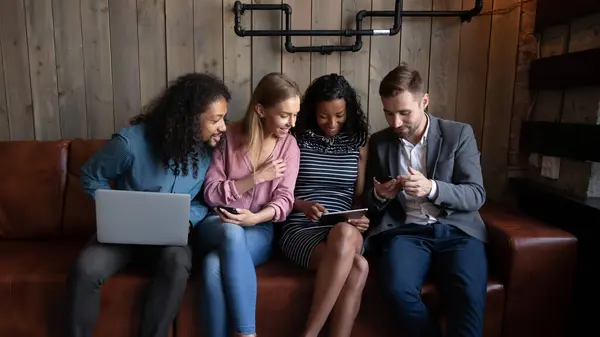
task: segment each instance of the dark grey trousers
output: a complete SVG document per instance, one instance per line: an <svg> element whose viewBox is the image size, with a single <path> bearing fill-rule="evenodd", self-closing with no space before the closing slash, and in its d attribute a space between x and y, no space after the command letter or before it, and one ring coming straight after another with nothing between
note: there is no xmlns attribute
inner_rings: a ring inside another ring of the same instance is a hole
<svg viewBox="0 0 600 337"><path fill-rule="evenodd" d="M192 250L189 245L181 247L167 246L117 245L98 243L94 237L83 250L71 268L67 279L66 300L66 317L67 321L66 336L73 337L92 337L94 328L99 314L100 306L100 287L109 278L130 264L140 264L145 267L152 268L155 272L143 309L140 331L139 337L167 337L173 321L179 309L186 287L187 281L191 271L192 259Z"/></svg>

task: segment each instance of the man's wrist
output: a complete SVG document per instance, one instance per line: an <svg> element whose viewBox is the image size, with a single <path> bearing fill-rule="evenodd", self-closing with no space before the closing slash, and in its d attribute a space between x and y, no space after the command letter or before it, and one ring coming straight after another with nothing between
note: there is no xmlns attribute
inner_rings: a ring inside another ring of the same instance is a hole
<svg viewBox="0 0 600 337"><path fill-rule="evenodd" d="M438 192L437 184L435 180L431 179L430 178L431 187L429 192L427 196L427 198L431 200L435 200L437 198Z"/></svg>
<svg viewBox="0 0 600 337"><path fill-rule="evenodd" d="M383 202L387 201L387 198L379 196L377 193L375 188L373 188L373 194L376 199L377 200L381 202Z"/></svg>

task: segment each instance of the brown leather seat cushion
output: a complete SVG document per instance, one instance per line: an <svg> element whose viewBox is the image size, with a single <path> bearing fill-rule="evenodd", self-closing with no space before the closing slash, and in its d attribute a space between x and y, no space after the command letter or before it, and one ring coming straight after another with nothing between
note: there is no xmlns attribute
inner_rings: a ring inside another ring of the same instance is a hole
<svg viewBox="0 0 600 337"><path fill-rule="evenodd" d="M302 330L304 326L312 298L312 293L314 285L314 274L292 264L278 254L267 263L257 268L258 287L257 320L257 332L263 337L278 336L292 336ZM365 289L359 315L355 323L352 336L382 336L395 335L400 331L394 330L393 318L389 311L387 304L383 300L377 280L377 266L373 265ZM188 286L188 292L176 321L177 336L194 337L201 336L197 302L199 298L197 293L198 281L195 274ZM498 337L501 330L504 296L504 288L498 279L493 277L488 281L487 302L487 309L485 315L485 337ZM440 308L440 298L437 289L430 281L424 285L422 293L425 302L433 311L438 312Z"/></svg>
<svg viewBox="0 0 600 337"><path fill-rule="evenodd" d="M65 280L69 268L84 246L85 242L0 242L0 294L4 300L0 303L0 311L11 314L0 318L0 336L17 331L21 335L60 336L62 330ZM269 332L264 336L279 336L290 335L303 327L312 297L314 275L290 263L278 255L266 264L257 268L258 283L257 321L258 331ZM109 279L101 293L101 312L97 330L102 335L135 335L138 325L142 303L142 295L149 280L149 276L137 271L126 271ZM370 277L366 287L360 314L355 325L353 336L381 336L391 333L392 319L377 287L377 278ZM196 336L198 316L197 276L190 280L187 294L176 322L178 336ZM500 331L505 290L498 280L492 278L488 284L485 337L496 337L495 331ZM427 283L423 290L424 301L436 311L439 307L439 295L432 283ZM371 273L376 273L376 267L372 267ZM44 322L44 324L31 324L31 322Z"/></svg>
<svg viewBox="0 0 600 337"><path fill-rule="evenodd" d="M25 242L0 242L0 312L4 313L0 318L0 336L63 336L65 283L69 267L77 257L86 242ZM125 272L112 278L103 286L101 294L101 312L97 327L98 336L136 336L142 303L142 292L149 279L138 272Z"/></svg>

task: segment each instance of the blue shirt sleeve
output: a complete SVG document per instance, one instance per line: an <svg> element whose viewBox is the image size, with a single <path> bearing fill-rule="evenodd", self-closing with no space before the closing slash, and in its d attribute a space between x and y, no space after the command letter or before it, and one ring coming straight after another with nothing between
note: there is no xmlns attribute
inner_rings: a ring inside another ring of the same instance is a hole
<svg viewBox="0 0 600 337"><path fill-rule="evenodd" d="M191 202L190 215L190 224L194 227L204 220L208 213L208 208L203 198L203 187L204 187L203 183L198 185L197 190L194 190L193 193L194 198Z"/></svg>
<svg viewBox="0 0 600 337"><path fill-rule="evenodd" d="M192 200L191 204L190 213L190 221L193 228L197 225L206 217L207 213L207 206L203 205L201 201L197 200Z"/></svg>
<svg viewBox="0 0 600 337"><path fill-rule="evenodd" d="M121 174L127 171L131 168L133 160L133 155L128 142L124 138L119 135L115 135L111 140L91 156L81 169L81 178L84 190L88 194L94 199L96 189L110 189L109 182Z"/></svg>

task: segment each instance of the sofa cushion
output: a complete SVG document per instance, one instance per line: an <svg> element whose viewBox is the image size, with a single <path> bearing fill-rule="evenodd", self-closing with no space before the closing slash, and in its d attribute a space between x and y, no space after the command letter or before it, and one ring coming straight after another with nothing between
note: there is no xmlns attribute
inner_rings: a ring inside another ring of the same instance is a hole
<svg viewBox="0 0 600 337"><path fill-rule="evenodd" d="M68 270L84 246L84 242L0 242L0 295L2 299L0 303L0 336L63 336L65 283ZM137 335L141 313L143 295L150 277L142 273L129 271L113 276L101 289L101 310L94 336L121 337Z"/></svg>
<svg viewBox="0 0 600 337"><path fill-rule="evenodd" d="M59 141L16 141L0 142L0 157L2 161L0 168L0 239L27 239L58 236L60 232L66 168L68 141L63 140Z"/></svg>
<svg viewBox="0 0 600 337"><path fill-rule="evenodd" d="M93 199L84 192L80 177L81 167L93 153L106 143L106 140L90 140L74 139L71 143L69 151L69 159L67 169L67 179L65 193L65 201L63 223L63 235L69 237L88 237L95 232L95 211Z"/></svg>
<svg viewBox="0 0 600 337"><path fill-rule="evenodd" d="M304 326L310 306L314 284L314 274L292 264L279 255L257 269L258 287L257 312L257 332L260 337L297 336ZM372 266L364 292L360 310L352 333L352 337L389 336L397 336L399 331L393 324L394 320L381 294L377 279L377 266ZM198 319L199 315L198 308L198 278L195 274L189 282L186 295L179 314L176 319L175 327L176 337L193 337L202 336L201 323ZM484 337L500 337L504 304L504 287L496 278L492 278L488 281ZM440 297L437 289L430 281L423 286L423 297L425 302L433 312L439 314L441 307Z"/></svg>

